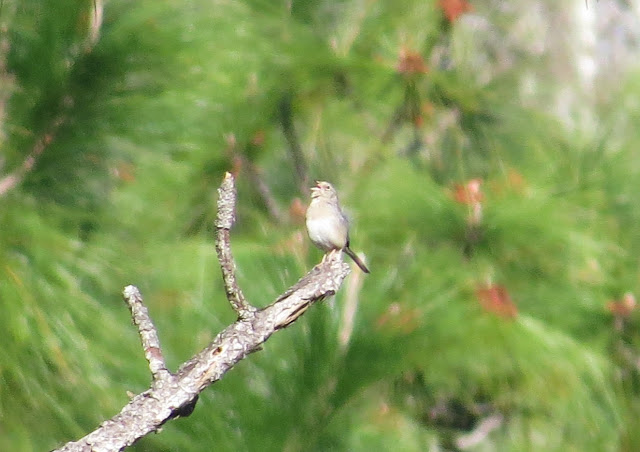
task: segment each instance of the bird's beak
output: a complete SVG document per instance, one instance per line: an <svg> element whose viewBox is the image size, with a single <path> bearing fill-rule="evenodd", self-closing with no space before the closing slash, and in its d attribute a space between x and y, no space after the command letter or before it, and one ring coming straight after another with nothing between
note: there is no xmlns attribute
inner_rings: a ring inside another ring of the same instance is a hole
<svg viewBox="0 0 640 452"><path fill-rule="evenodd" d="M316 181L316 186L312 187L311 188L311 197L314 198L318 196L321 190L319 186L319 181Z"/></svg>

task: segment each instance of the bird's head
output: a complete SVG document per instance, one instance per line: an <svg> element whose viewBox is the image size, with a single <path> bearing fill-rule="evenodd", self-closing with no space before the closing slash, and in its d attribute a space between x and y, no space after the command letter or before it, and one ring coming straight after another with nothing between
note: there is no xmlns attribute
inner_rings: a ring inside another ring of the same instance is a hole
<svg viewBox="0 0 640 452"><path fill-rule="evenodd" d="M336 192L332 185L328 182L324 181L316 181L316 185L311 188L311 195L312 199L321 197L326 198L332 198L336 196Z"/></svg>

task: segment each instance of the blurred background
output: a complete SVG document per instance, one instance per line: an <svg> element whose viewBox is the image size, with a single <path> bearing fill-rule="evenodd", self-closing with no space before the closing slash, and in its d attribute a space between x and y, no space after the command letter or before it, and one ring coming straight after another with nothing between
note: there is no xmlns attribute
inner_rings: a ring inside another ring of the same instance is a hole
<svg viewBox="0 0 640 452"><path fill-rule="evenodd" d="M351 218L352 249L365 254L372 274L364 276L355 266L340 292L270 339L261 352L250 356L203 393L192 417L172 421L130 449L136 451L640 451L640 332L635 300L639 293L640 150L640 0L511 1L431 0L276 1L270 0L1 0L0 11L0 451L45 451L85 435L128 403L127 391L139 393L150 385L149 371L121 293L127 283L140 286L172 369L192 356L235 319L224 295L213 242L216 190L226 170L238 176L238 220L231 237L241 286L252 303L264 307L322 258L306 237L304 215L313 179L331 180Z"/></svg>

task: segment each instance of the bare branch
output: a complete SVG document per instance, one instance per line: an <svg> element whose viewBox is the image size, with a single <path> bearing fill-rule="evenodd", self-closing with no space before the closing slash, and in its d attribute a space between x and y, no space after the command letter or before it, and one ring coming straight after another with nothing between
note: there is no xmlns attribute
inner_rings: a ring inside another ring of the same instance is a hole
<svg viewBox="0 0 640 452"><path fill-rule="evenodd" d="M285 223L286 217L277 202L269 186L263 178L259 169L250 159L243 157L243 159L249 179L260 195L271 218L279 223Z"/></svg>
<svg viewBox="0 0 640 452"><path fill-rule="evenodd" d="M165 361L149 351L156 347L160 351L154 329L147 315L140 310L142 299L136 289L129 286L125 291L125 297L132 299L137 308L132 312L140 331L147 358L154 374L163 374L162 378L155 379L150 389L136 396L116 416L104 422L94 431L78 441L68 443L55 452L120 451L148 433L156 431L167 421L178 416L188 416L193 411L200 392L219 379L238 362L251 353L260 350L263 343L275 332L289 325L300 317L312 304L336 293L349 271L349 265L342 261L342 253L332 253L269 306L259 310L248 305L243 297L238 301L239 290L233 276L234 265L228 246L224 251L230 253L220 257L227 292L234 309L242 313L237 321L225 329L203 350L181 366L176 375L163 370ZM216 223L219 232L228 233L234 219L235 191L231 175L227 174L220 189L219 211ZM227 279L227 271L232 279Z"/></svg>
<svg viewBox="0 0 640 452"><path fill-rule="evenodd" d="M473 430L469 434L461 435L456 439L456 446L462 450L469 449L476 446L486 439L491 432L498 428L503 424L504 418L502 414L496 413L481 420Z"/></svg>
<svg viewBox="0 0 640 452"><path fill-rule="evenodd" d="M56 132L65 121L64 115L60 115L52 121L49 131L44 134L41 138L37 140L32 149L19 167L10 173L0 179L0 197L5 195L22 181L26 174L30 172L34 167L38 159L47 147L53 140Z"/></svg>
<svg viewBox="0 0 640 452"><path fill-rule="evenodd" d="M249 146L258 146L262 140L254 137L250 144L246 145L245 151L239 149L234 134L230 134L225 137L228 145L226 150L236 169L233 173L237 176L242 169L245 170L252 187L256 189L264 204L267 211L273 220L279 223L285 223L287 219L274 196L269 186L264 179L258 166L249 157Z"/></svg>
<svg viewBox="0 0 640 452"><path fill-rule="evenodd" d="M104 5L104 0L93 0L93 12L90 16L89 21L87 40L85 44L85 52L91 52L99 39L100 35L100 31L103 23Z"/></svg>
<svg viewBox="0 0 640 452"><path fill-rule="evenodd" d="M217 192L219 196L217 205L218 209L217 217L215 222L216 230L216 248L222 271L225 289L227 297L232 307L241 319L246 318L252 313L256 312L256 308L248 304L241 289L238 285L235 275L235 263L231 252L230 241L230 230L235 220L236 191L233 176L227 172L221 185Z"/></svg>
<svg viewBox="0 0 640 452"><path fill-rule="evenodd" d="M301 193L307 193L309 182L307 167L302 149L295 128L293 120L293 97L292 93L286 93L281 100L279 104L280 121L285 138L288 144L288 150L294 164L295 173Z"/></svg>
<svg viewBox="0 0 640 452"><path fill-rule="evenodd" d="M167 369L163 353L160 344L156 329L149 316L148 311L142 302L142 297L138 289L134 286L129 285L123 290L123 297L131 312L133 321L138 328L145 356L148 362L152 374L153 380L166 379L171 375Z"/></svg>
<svg viewBox="0 0 640 452"><path fill-rule="evenodd" d="M339 341L342 352L346 351L353 332L354 325L359 302L359 293L363 283L363 272L356 272L347 285L342 315L342 320L339 335Z"/></svg>
<svg viewBox="0 0 640 452"><path fill-rule="evenodd" d="M59 108L61 112L54 117L36 140L28 154L19 166L9 173L0 178L0 197L4 196L22 182L26 175L32 171L41 156L54 139L59 130L67 121L68 112L75 102L70 92L62 96ZM11 93L10 88L14 78L7 73L6 60L10 47L9 41L6 37L7 33L7 24L0 22L0 125L4 118L7 102ZM85 53L90 53L98 40L103 18L103 0L93 0L93 10L89 18L87 42L84 49ZM70 73L77 61L77 57L69 61L70 65L69 69ZM3 2L0 0L0 12L4 6ZM3 138L0 130L0 144ZM75 52L74 57L79 55Z"/></svg>

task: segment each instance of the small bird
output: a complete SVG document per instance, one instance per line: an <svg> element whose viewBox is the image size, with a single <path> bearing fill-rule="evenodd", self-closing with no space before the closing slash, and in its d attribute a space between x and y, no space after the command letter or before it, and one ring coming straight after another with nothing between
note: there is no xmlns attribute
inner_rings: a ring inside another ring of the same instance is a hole
<svg viewBox="0 0 640 452"><path fill-rule="evenodd" d="M316 246L326 252L332 252L336 250L342 250L353 259L363 272L370 273L368 268L350 248L348 220L341 209L336 191L330 183L323 181L317 181L316 186L311 188L311 201L306 213L306 224L309 237Z"/></svg>

